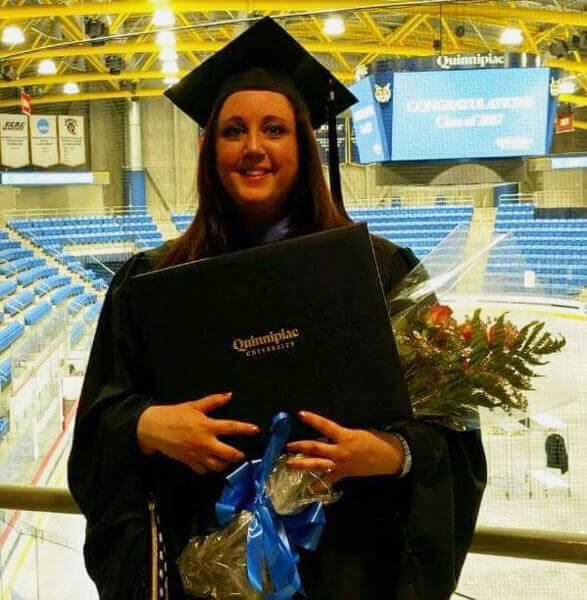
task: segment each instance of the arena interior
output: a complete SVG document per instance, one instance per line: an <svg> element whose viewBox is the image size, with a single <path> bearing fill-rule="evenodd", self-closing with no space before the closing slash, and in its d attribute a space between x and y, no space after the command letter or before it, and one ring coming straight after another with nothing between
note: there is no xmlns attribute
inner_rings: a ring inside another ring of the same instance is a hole
<svg viewBox="0 0 587 600"><path fill-rule="evenodd" d="M537 319L567 338L566 350L546 368L545 384L532 396L526 417L503 419L482 414L482 430L490 474L478 526L539 531L544 539L585 539L587 510L587 167L587 1L579 0L405 2L309 1L151 2L112 1L58 2L4 0L0 2L0 476L1 486L66 487L66 462L77 400L97 320L111 276L130 255L178 236L189 224L198 205L195 182L201 130L161 95L166 88L247 27L243 19L271 15L355 93L360 102L337 120L338 148L345 205L355 221L366 221L371 231L412 249L434 276L471 263L441 295L460 319L480 307L488 317L506 312L516 325ZM98 596L82 564L83 519L77 515L0 508L0 600L92 600ZM481 600L555 600L587 596L586 557L539 560L490 552L470 553L454 597ZM327 131L315 132L327 172Z"/></svg>

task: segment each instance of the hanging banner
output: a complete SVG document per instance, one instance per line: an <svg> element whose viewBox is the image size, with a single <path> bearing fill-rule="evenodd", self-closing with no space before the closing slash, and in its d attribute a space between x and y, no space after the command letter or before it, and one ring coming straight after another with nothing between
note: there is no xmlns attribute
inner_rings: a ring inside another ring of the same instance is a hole
<svg viewBox="0 0 587 600"><path fill-rule="evenodd" d="M28 117L25 115L11 114L0 114L0 164L7 167L15 168L19 168L30 164L29 150Z"/></svg>
<svg viewBox="0 0 587 600"><path fill-rule="evenodd" d="M36 115L29 117L30 121L31 162L33 166L48 167L56 165L59 161L57 135L57 121L56 116L48 116Z"/></svg>
<svg viewBox="0 0 587 600"><path fill-rule="evenodd" d="M32 111L31 110L31 105L30 96L23 91L22 90L20 95L21 107L21 113L26 115L30 115Z"/></svg>
<svg viewBox="0 0 587 600"><path fill-rule="evenodd" d="M82 165L86 163L85 141L84 128L84 117L67 115L58 117L59 152L61 164L73 167Z"/></svg>

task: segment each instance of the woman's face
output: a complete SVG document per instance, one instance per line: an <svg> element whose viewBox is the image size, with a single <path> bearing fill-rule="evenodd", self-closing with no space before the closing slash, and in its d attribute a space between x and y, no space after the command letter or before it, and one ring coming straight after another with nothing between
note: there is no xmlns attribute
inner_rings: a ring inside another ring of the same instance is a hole
<svg viewBox="0 0 587 600"><path fill-rule="evenodd" d="M288 195L298 177L298 147L294 109L289 99L281 93L262 90L247 90L233 93L226 99L219 112L216 136L216 154L217 168L221 184L229 196L236 204L245 220L253 224L269 224L284 216Z"/></svg>

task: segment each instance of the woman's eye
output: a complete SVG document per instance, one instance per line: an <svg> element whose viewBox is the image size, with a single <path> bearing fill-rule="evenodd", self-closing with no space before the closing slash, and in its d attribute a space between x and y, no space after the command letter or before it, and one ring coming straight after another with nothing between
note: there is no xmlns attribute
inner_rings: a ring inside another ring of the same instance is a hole
<svg viewBox="0 0 587 600"><path fill-rule="evenodd" d="M227 127L223 130L223 134L228 137L235 137L239 135L243 132L243 128L239 126L233 125Z"/></svg>
<svg viewBox="0 0 587 600"><path fill-rule="evenodd" d="M267 133L271 135L280 135L284 133L285 129L280 125L269 125L266 129Z"/></svg>

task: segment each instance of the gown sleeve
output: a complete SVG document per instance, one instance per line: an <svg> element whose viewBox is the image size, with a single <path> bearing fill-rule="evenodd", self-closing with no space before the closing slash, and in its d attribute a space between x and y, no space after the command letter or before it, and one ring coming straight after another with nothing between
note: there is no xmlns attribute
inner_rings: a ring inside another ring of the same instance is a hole
<svg viewBox="0 0 587 600"><path fill-rule="evenodd" d="M128 283L131 276L145 270L146 259L139 254L129 260L116 274L106 295L95 335L80 399L68 469L69 488L87 521L86 539L84 555L88 572L96 584L102 600L134 599L140 597L138 580L149 563L147 527L147 496L146 471L149 459L140 453L135 429L140 415L154 400L141 392L140 369L137 363L135 348L136 341L128 311Z"/></svg>
<svg viewBox="0 0 587 600"><path fill-rule="evenodd" d="M487 480L487 471L480 431L458 432L430 423L409 421L395 424L393 430L403 435L410 446L413 461L411 470L404 478L395 481L396 491L401 494L399 521L403 539L394 600L448 600L455 589L467 553L472 541L482 496ZM397 248L391 252L377 253L386 293L419 262L409 249Z"/></svg>

